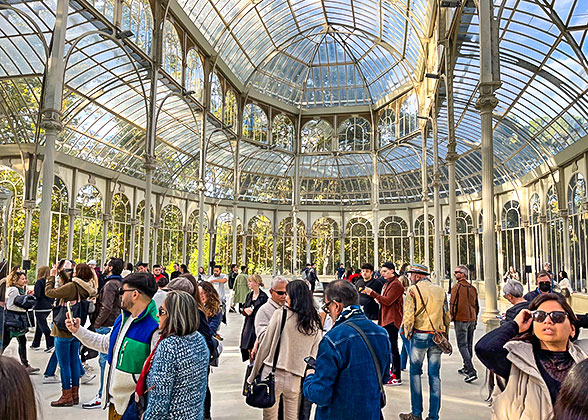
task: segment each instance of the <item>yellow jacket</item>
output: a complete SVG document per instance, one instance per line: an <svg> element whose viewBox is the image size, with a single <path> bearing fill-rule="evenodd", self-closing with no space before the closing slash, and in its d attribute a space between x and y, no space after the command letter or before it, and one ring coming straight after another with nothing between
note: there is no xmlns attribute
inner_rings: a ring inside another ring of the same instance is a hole
<svg viewBox="0 0 588 420"><path fill-rule="evenodd" d="M409 288L405 299L403 321L403 325L404 331L407 337L412 336L413 330L417 330L431 332L435 331L449 333L450 317L446 295L444 289L440 286L433 284L427 277ZM423 308L423 301L425 306Z"/></svg>

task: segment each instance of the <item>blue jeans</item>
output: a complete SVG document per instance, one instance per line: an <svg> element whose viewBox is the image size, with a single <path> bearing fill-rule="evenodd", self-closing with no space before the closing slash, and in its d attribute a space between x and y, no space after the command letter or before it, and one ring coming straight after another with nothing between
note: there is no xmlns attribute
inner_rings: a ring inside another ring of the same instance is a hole
<svg viewBox="0 0 588 420"><path fill-rule="evenodd" d="M410 380L411 402L412 414L420 418L423 412L422 391L421 379L423 362L426 354L428 363L429 390L430 394L429 403L429 420L438 420L441 400L441 384L439 375L441 362L441 351L437 345L433 342L433 335L425 333L414 333L411 339L410 366Z"/></svg>
<svg viewBox="0 0 588 420"><path fill-rule="evenodd" d="M61 370L61 381L63 390L67 390L74 386L79 386L79 383L81 374L80 369L81 363L79 354L80 350L80 342L74 338L65 338L55 337L55 351Z"/></svg>
<svg viewBox="0 0 588 420"><path fill-rule="evenodd" d="M54 350L47 364L44 374L44 376L53 376L55 375L58 363L57 355ZM80 377L84 375L85 374L85 370L80 359Z"/></svg>
<svg viewBox="0 0 588 420"><path fill-rule="evenodd" d="M407 339L404 334L400 334L403 344L401 353L400 357L400 361L401 369L404 370L406 369L407 363L409 360L411 347L410 342L411 341Z"/></svg>
<svg viewBox="0 0 588 420"><path fill-rule="evenodd" d="M108 353L99 353L100 379L100 387L98 392L98 396L102 399L102 391L103 387L104 379L105 366L108 358ZM112 327L101 327L96 329L96 333L105 335L109 333Z"/></svg>

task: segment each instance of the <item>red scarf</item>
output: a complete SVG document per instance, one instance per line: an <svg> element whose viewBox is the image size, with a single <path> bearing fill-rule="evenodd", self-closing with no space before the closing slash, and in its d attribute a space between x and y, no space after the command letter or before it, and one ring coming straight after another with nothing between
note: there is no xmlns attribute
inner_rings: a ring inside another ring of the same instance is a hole
<svg viewBox="0 0 588 420"><path fill-rule="evenodd" d="M154 355L157 348L160 342L164 337L160 335L160 337L152 351L146 360L141 373L137 382L136 389L137 396L141 397L148 391L146 383L146 379L152 365Z"/></svg>

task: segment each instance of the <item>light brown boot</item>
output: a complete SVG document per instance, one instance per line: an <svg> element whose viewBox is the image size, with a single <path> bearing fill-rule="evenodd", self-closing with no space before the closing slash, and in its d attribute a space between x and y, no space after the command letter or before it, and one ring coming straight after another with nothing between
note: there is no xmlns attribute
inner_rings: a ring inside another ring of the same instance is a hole
<svg viewBox="0 0 588 420"><path fill-rule="evenodd" d="M79 403L79 386L72 386L71 391L72 391L72 395L73 405L78 405Z"/></svg>
<svg viewBox="0 0 588 420"><path fill-rule="evenodd" d="M56 401L52 401L51 404L52 407L69 407L73 406L72 392L72 388L67 390L63 389L61 397Z"/></svg>

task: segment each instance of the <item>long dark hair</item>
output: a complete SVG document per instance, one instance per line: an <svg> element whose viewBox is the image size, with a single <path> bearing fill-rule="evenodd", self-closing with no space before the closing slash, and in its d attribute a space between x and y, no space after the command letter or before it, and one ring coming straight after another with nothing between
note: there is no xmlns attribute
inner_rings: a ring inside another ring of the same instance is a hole
<svg viewBox="0 0 588 420"><path fill-rule="evenodd" d="M574 312L563 296L557 293L549 293L545 294L542 294L535 298L530 304L528 308L531 311L535 311L542 303L549 301L555 301L559 303L563 310L567 313L570 324L576 328L576 337L579 330L577 326L578 320ZM533 332L533 326L528 330L523 332L516 336L515 340L531 342L536 344L538 341Z"/></svg>
<svg viewBox="0 0 588 420"><path fill-rule="evenodd" d="M584 360L576 365L570 370L562 384L554 408L554 420L588 420L588 401L586 398L586 384L588 381L588 360Z"/></svg>
<svg viewBox="0 0 588 420"><path fill-rule="evenodd" d="M30 378L23 365L18 362L14 359L6 356L0 356L0 383L2 383L2 392L0 392L0 419L37 420L35 393Z"/></svg>
<svg viewBox="0 0 588 420"><path fill-rule="evenodd" d="M300 333L311 336L321 329L321 321L314 303L312 294L306 282L302 280L295 280L287 284L286 291L290 299L290 303L289 308L298 315L297 328Z"/></svg>

